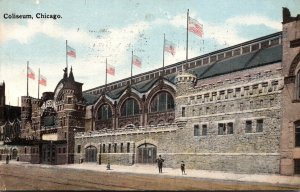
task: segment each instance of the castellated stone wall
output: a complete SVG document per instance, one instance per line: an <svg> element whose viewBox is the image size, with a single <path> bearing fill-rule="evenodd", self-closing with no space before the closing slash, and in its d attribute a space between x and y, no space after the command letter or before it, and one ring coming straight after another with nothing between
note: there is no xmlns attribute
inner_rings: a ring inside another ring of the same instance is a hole
<svg viewBox="0 0 300 192"><path fill-rule="evenodd" d="M186 136L182 138L186 144L182 150L188 153L186 157L190 162L198 161L194 163L196 168L229 171L255 173L261 172L270 173L279 173L279 147L281 112L280 98L283 87L283 79L280 74L281 70L280 63L275 64L253 69L198 81L196 88L190 87L189 91L180 91L180 86L177 87L176 110L177 121L186 121L186 125L182 132ZM199 136L194 136L194 127L199 127ZM251 122L250 126L251 130L247 132L246 130L247 122ZM219 134L219 126L227 127ZM228 124L231 124L232 129L232 133L227 132L229 128ZM262 120L263 130L259 130L259 125ZM207 130L205 135L203 135L203 127Z"/></svg>
<svg viewBox="0 0 300 192"><path fill-rule="evenodd" d="M177 84L176 97L176 124L163 125L156 127L143 127L131 129L119 129L103 132L94 132L79 134L75 137L75 162L80 162L80 158L85 160L85 148L94 145L97 149L97 163L123 164L130 165L138 162L138 147L146 143L157 147L157 156L161 154L165 161L164 166L179 168L181 160L185 161L187 169L197 169L227 171L250 173L279 173L280 164L279 145L281 114L280 98L284 80L281 76L281 62L270 65L202 80L194 81L195 76L189 76L185 73ZM130 143L130 151L126 151L127 143ZM121 153L121 142L124 147ZM103 154L103 143L106 147ZM109 144L112 150L108 153ZM219 129L220 125L227 127ZM199 132L194 131L198 126ZM113 150L116 143L116 150ZM184 82L185 78L189 82Z"/></svg>

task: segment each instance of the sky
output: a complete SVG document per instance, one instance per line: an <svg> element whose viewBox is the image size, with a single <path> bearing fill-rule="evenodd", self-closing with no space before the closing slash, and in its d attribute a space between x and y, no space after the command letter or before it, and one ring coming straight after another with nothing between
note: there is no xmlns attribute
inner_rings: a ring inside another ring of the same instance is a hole
<svg viewBox="0 0 300 192"><path fill-rule="evenodd" d="M162 58L165 53L165 66L185 60L186 54L186 32L187 12L189 8L189 16L202 24L204 35L200 37L190 32L188 34L189 44L188 51L189 59L194 57L277 32L282 30L282 7L288 7L293 17L299 14L300 0L294 0L164 0L58 0L54 1L48 0L0 0L0 82L6 82L6 104L19 105L20 97L26 95L26 61L37 77L39 68L42 75L47 78L47 86L40 86L40 92L53 91L63 76L63 70L66 65L66 39L69 45L76 50L76 58L68 57L68 66L72 66L75 80L84 84L83 91L105 84L105 61L107 57L108 64L114 66L116 71L115 76L108 75L108 83L116 81L130 76L131 52L142 59L142 68L133 67L133 76L142 73L162 67ZM163 36L164 32L167 40L175 44L176 52L175 56L163 51ZM38 83L37 78L33 80L29 79L29 96L38 98ZM33 19L5 19L4 14L32 15ZM60 15L61 19L36 19L36 13L51 15Z"/></svg>

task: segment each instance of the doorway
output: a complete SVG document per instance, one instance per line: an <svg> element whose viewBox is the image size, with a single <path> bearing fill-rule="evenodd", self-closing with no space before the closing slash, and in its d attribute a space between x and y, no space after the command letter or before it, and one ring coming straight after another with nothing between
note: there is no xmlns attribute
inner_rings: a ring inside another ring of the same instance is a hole
<svg viewBox="0 0 300 192"><path fill-rule="evenodd" d="M97 162L97 148L94 146L90 146L86 148L85 151L85 162Z"/></svg>
<svg viewBox="0 0 300 192"><path fill-rule="evenodd" d="M147 143L140 145L138 148L138 163L147 164L151 164L155 163L156 160L157 150L156 146L148 143Z"/></svg>

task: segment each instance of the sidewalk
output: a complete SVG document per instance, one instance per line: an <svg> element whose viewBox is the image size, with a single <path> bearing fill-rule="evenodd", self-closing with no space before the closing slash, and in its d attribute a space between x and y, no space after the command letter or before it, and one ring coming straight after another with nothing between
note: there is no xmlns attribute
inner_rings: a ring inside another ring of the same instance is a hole
<svg viewBox="0 0 300 192"><path fill-rule="evenodd" d="M25 162L10 161L10 163L22 165L27 166L37 166L47 168L64 168L73 169L88 170L106 172L113 172L135 174L141 174L165 176L178 177L198 178L203 179L218 180L229 181L242 182L259 183L264 184L262 183L277 185L291 185L296 186L300 188L300 176L285 176L273 174L243 174L226 172L218 171L198 170L194 170L186 169L186 175L181 175L181 169L163 168L163 173L161 174L158 173L158 168L154 165L142 165L138 164L131 166L115 165L111 165L111 170L106 170L106 165L99 165L95 163L72 164L58 165L32 164ZM0 161L0 163L4 164L4 161Z"/></svg>

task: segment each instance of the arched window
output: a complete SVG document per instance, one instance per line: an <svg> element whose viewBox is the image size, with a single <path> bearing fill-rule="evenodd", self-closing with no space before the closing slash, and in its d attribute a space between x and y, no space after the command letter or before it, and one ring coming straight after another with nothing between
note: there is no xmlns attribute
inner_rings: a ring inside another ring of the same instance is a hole
<svg viewBox="0 0 300 192"><path fill-rule="evenodd" d="M109 105L107 104L105 104L101 106L98 110L98 114L97 117L98 115L98 120L106 120L111 118L112 116L112 111Z"/></svg>
<svg viewBox="0 0 300 192"><path fill-rule="evenodd" d="M156 94L152 100L150 106L150 112L162 112L174 109L174 102L173 98L171 94L165 91L164 91Z"/></svg>
<svg viewBox="0 0 300 192"><path fill-rule="evenodd" d="M121 107L121 116L129 116L139 114L139 106L136 100L132 98L130 98L126 100Z"/></svg>
<svg viewBox="0 0 300 192"><path fill-rule="evenodd" d="M299 101L300 97L300 69L297 74L297 90L296 88L297 94L297 98Z"/></svg>

